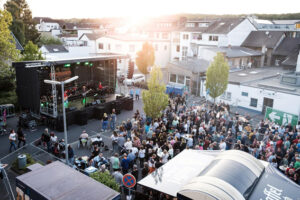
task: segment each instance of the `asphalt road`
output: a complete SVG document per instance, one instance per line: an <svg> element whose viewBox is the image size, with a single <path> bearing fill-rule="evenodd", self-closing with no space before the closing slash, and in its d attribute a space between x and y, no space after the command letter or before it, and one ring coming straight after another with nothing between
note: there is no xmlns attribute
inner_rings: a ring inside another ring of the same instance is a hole
<svg viewBox="0 0 300 200"><path fill-rule="evenodd" d="M79 135L82 133L83 129L87 131L89 135L95 135L95 134L100 132L101 128L101 124L99 120L92 119L90 120L89 120L87 125L81 126L77 125L73 125L69 126L68 133L68 143L72 143L76 141L78 141ZM143 111L142 107L143 105L141 98L139 101L134 101L134 107L133 111L129 111L123 110L122 109L121 114L117 115L117 124L121 123L129 118L131 118L133 114L138 108L140 112L144 112ZM32 131L24 129L23 131L26 135L26 139L27 143L30 143L40 138L43 131L46 127L44 126L39 126L36 131ZM9 154L9 144L8 135L2 135L4 136L0 136L0 158L2 158L8 154ZM17 130L18 119L19 118L16 117L8 119L8 127ZM58 137L59 139L64 138L64 133L49 129L49 131L53 131Z"/></svg>

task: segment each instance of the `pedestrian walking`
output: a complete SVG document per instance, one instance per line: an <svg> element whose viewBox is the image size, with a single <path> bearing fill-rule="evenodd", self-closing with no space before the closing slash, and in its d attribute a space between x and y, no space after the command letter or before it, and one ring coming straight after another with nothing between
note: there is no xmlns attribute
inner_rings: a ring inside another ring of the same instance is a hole
<svg viewBox="0 0 300 200"><path fill-rule="evenodd" d="M106 113L103 114L102 125L102 131L106 131L108 127L108 117Z"/></svg>
<svg viewBox="0 0 300 200"><path fill-rule="evenodd" d="M13 129L12 129L10 133L9 138L10 146L9 151L10 153L13 146L14 150L16 150L16 143L17 135Z"/></svg>
<svg viewBox="0 0 300 200"><path fill-rule="evenodd" d="M21 127L19 127L17 131L18 141L18 148L20 148L21 144L22 142L24 147L26 145L26 141L25 136L23 132Z"/></svg>

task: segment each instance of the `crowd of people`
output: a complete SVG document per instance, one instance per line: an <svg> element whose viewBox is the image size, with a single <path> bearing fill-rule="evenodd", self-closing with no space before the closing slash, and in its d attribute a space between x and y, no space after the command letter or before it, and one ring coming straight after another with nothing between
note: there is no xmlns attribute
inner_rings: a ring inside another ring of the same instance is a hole
<svg viewBox="0 0 300 200"><path fill-rule="evenodd" d="M143 175L139 178L143 178L157 169L185 149L210 150L227 150L234 149L244 151L259 159L266 161L286 174L287 177L298 184L300 183L299 175L300 171L300 125L294 127L290 124L283 126L277 125L267 120L263 120L255 126L252 126L249 121L249 116L244 117L236 113L230 115L230 106L223 103L215 104L205 104L201 106L197 106L187 107L184 97L177 96L169 99L169 105L160 118L154 119L147 118L137 110L132 118L123 122L111 136L114 155L114 173L119 177L129 172L134 172L139 166ZM158 199L165 199L165 196Z"/></svg>
<svg viewBox="0 0 300 200"><path fill-rule="evenodd" d="M169 105L163 112L160 118L154 119L148 118L137 110L131 118L116 127L116 116L114 110L111 116L106 115L102 124L102 129L106 130L110 127L113 133L111 136L112 146L112 157L105 158L101 149L104 145L99 134L93 141L91 154L86 161L81 158L77 159L77 164L80 168L84 169L89 166L93 166L102 170L109 169L116 181L122 187L122 178L125 173L132 173L136 180L140 180L153 172L171 159L185 149L210 150L227 150L234 149L244 151L259 159L266 161L283 172L289 178L296 183L300 184L299 174L300 170L300 126L291 126L291 124L280 126L267 120L263 120L255 126L251 125L249 116L244 117L236 113L234 114L230 113L230 106L223 103L215 104L208 103L198 106L186 106L185 96L172 96L169 100ZM64 146L60 147L60 141L55 140L55 136L51 135L49 139L46 133L42 138L42 142L46 145L48 151L52 151L56 156L58 152L55 148L61 148L63 152ZM167 195L145 190L141 193L137 191L136 196L143 200L143 194L154 199L171 199ZM80 135L80 141L87 141L89 136L85 131ZM74 153L70 155L69 150L69 158L74 157Z"/></svg>

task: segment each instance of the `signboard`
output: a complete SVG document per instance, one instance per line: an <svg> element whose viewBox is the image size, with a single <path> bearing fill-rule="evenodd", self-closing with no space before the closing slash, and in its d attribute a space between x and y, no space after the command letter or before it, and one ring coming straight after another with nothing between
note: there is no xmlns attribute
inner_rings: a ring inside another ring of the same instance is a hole
<svg viewBox="0 0 300 200"><path fill-rule="evenodd" d="M265 118L266 120L266 118L273 122L277 123L277 124L286 126L287 125L290 123L292 126L296 126L298 123L298 116L293 114L288 113L278 110L268 107L266 107Z"/></svg>
<svg viewBox="0 0 300 200"><path fill-rule="evenodd" d="M125 174L123 177L122 182L123 180L123 184L125 187L132 188L136 185L136 181L135 177L131 174Z"/></svg>

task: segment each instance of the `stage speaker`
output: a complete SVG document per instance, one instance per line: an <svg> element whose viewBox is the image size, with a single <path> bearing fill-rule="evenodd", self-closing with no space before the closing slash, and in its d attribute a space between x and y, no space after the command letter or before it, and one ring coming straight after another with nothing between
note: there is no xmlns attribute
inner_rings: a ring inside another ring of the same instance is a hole
<svg viewBox="0 0 300 200"><path fill-rule="evenodd" d="M98 107L94 107L94 118L100 120L103 118L103 114L105 113L105 107L103 106L96 106Z"/></svg>
<svg viewBox="0 0 300 200"><path fill-rule="evenodd" d="M82 111L78 112L78 113L76 117L76 124L80 125L83 126L81 125L86 125L88 120L88 117L86 111Z"/></svg>
<svg viewBox="0 0 300 200"><path fill-rule="evenodd" d="M56 125L55 126L57 131L62 132L64 131L63 117L64 116L60 115L56 118Z"/></svg>

